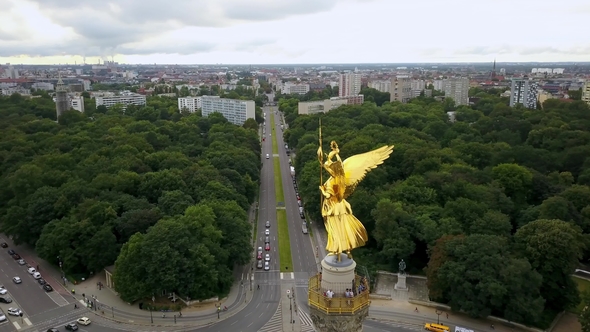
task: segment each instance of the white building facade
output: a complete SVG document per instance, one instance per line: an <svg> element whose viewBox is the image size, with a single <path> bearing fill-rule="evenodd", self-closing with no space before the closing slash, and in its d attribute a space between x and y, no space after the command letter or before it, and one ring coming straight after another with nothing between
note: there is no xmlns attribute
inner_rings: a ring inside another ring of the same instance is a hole
<svg viewBox="0 0 590 332"><path fill-rule="evenodd" d="M309 84L294 84L290 82L286 82L282 87L281 89L281 93L284 94L293 94L304 95L310 91L310 87Z"/></svg>
<svg viewBox="0 0 590 332"><path fill-rule="evenodd" d="M188 110L191 114L202 108L202 100L201 96L198 97L190 97L178 98L178 108L181 112L184 109Z"/></svg>
<svg viewBox="0 0 590 332"><path fill-rule="evenodd" d="M371 88L375 89L381 92L390 92L391 86L391 81L372 81L368 83L368 87Z"/></svg>
<svg viewBox="0 0 590 332"><path fill-rule="evenodd" d="M211 114L217 112L222 114L229 122L239 126L243 125L246 120L250 118L255 119L255 102L251 100L240 100L223 98L219 98L219 96L202 96L201 106L202 116L207 117Z"/></svg>
<svg viewBox="0 0 590 332"><path fill-rule="evenodd" d="M590 104L590 81L586 81L583 86L582 89L582 101L586 102L589 106Z"/></svg>
<svg viewBox="0 0 590 332"><path fill-rule="evenodd" d="M117 104L128 105L136 105L140 106L146 104L146 96L140 94L129 92L122 92L121 95L109 96L99 96L95 97L96 101L96 106L104 105L108 108L113 106Z"/></svg>

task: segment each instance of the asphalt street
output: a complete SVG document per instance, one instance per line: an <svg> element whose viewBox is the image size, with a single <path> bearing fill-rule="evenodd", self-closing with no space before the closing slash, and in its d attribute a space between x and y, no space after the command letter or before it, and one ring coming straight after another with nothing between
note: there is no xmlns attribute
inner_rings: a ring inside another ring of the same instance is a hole
<svg viewBox="0 0 590 332"><path fill-rule="evenodd" d="M259 247L263 247L263 258L266 253L271 253L270 271L256 268L256 257L253 257L252 263L249 273L246 269L243 279L249 292L248 273L253 274L252 287L253 297L250 303L237 314L219 323L199 330L200 331L222 332L231 331L258 331L269 321L276 311L280 297L280 283L278 245L278 231L276 217L276 202L274 186L274 173L272 147L271 124L269 109L265 107L266 118L264 126L265 140L261 142L262 148L261 158L262 166L260 182L260 196L259 200L255 250ZM264 251L265 229L265 222L270 220L270 252ZM269 159L266 159L266 154L269 154Z"/></svg>
<svg viewBox="0 0 590 332"><path fill-rule="evenodd" d="M41 285L28 273L26 265L20 265L7 253L11 247L0 250L0 283L9 291L5 296L12 298L13 302L8 304L1 303L0 307L6 314L8 308L20 308L23 313L23 317L11 316L7 315L9 323L0 325L0 331L13 331L20 328L25 328L35 324L37 320L36 316L46 311L57 308L67 302L60 295L54 292L47 293L43 290ZM23 282L19 284L15 284L11 279L16 276L20 277ZM48 278L47 282L53 286L55 283L52 279ZM6 242L4 238L0 238L0 242ZM21 257L26 260L28 257ZM42 275L44 271L40 271Z"/></svg>
<svg viewBox="0 0 590 332"><path fill-rule="evenodd" d="M247 292L252 292L252 300L240 311L236 313L220 311L220 318L227 314L232 316L206 327L172 326L157 326L163 319L155 317L153 326L141 326L130 324L122 324L88 311L85 307L76 309L57 292L52 292L49 296L26 270L26 266L21 266L6 253L0 252L0 283L5 285L14 302L9 305L0 303L0 307L5 312L8 307L20 307L25 313L22 322L20 317L8 316L10 322L0 323L0 332L23 330L34 332L44 331L54 326L63 332L65 324L84 316L89 317L92 322L89 326L79 326L81 332L140 331L152 332L161 331L254 332L259 331L269 322L277 310L281 295L281 284L289 284L295 288L297 302L302 311L309 312L307 305L307 282L309 277L318 272L314 247L309 234L303 234L301 225L303 221L300 216L296 197L282 135L280 113L274 116L274 124L270 116L277 108L264 107L266 118L264 129L266 139L261 142L262 148L261 159L262 165L255 246L251 265L235 272L236 277L243 280L242 292L235 303L221 303L231 308L244 300ZM277 204L285 207L288 221L293 267L289 267L294 273L280 273L278 246L278 230L276 216ZM407 328L371 320L367 320L364 325L364 332L408 332ZM280 204L276 200L274 182L274 163L280 161L280 165L285 201ZM263 248L263 255L271 253L270 271L256 268L256 250L259 246ZM265 239L266 221L270 221L270 251L264 251ZM278 146L278 158L274 158L272 151L272 141L276 137ZM112 314L125 316L129 321L133 321L133 315L114 309ZM23 281L21 285L14 284L11 279L18 275ZM50 283L57 282L52 278L47 278ZM276 128L272 135L272 127ZM266 159L268 153L270 158Z"/></svg>

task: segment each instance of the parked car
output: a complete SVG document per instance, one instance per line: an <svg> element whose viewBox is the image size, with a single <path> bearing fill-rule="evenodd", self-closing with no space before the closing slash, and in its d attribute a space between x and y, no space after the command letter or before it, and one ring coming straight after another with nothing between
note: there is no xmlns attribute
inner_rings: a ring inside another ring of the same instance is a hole
<svg viewBox="0 0 590 332"><path fill-rule="evenodd" d="M12 258L15 260L20 260L21 258L21 256L15 253L16 254L12 255Z"/></svg>
<svg viewBox="0 0 590 332"><path fill-rule="evenodd" d="M46 331L49 332L58 332L60 331L56 328L50 328Z"/></svg>
<svg viewBox="0 0 590 332"><path fill-rule="evenodd" d="M4 287L5 286L0 286L0 295L4 295L8 292L7 291Z"/></svg>
<svg viewBox="0 0 590 332"><path fill-rule="evenodd" d="M46 292L50 292L54 290L53 289L49 284L45 284L44 286L43 284L43 288Z"/></svg>
<svg viewBox="0 0 590 332"><path fill-rule="evenodd" d="M19 265L25 265L26 263L27 262L23 259L20 259L17 261Z"/></svg>
<svg viewBox="0 0 590 332"><path fill-rule="evenodd" d="M7 320L7 317L6 316L0 308L0 322L3 322Z"/></svg>
<svg viewBox="0 0 590 332"><path fill-rule="evenodd" d="M8 246L9 245L5 242L4 242L0 244L1 247L3 248L7 248Z"/></svg>
<svg viewBox="0 0 590 332"><path fill-rule="evenodd" d="M9 249L8 252L8 254L12 256L13 255L16 253L13 249Z"/></svg>
<svg viewBox="0 0 590 332"><path fill-rule="evenodd" d="M45 285L46 283L46 281L42 278L41 278L37 280L40 285Z"/></svg>
<svg viewBox="0 0 590 332"><path fill-rule="evenodd" d="M28 273L32 275L37 272L35 268L33 267L29 267L27 271L28 271Z"/></svg>
<svg viewBox="0 0 590 332"><path fill-rule="evenodd" d="M34 279L41 279L42 277L40 273L39 272L35 272L33 275Z"/></svg>
<svg viewBox="0 0 590 332"><path fill-rule="evenodd" d="M22 312L19 308L12 308L12 307L7 310L7 312L8 314L14 316L20 316Z"/></svg>
<svg viewBox="0 0 590 332"><path fill-rule="evenodd" d="M8 296L0 296L0 302L3 303L11 303L14 301Z"/></svg>

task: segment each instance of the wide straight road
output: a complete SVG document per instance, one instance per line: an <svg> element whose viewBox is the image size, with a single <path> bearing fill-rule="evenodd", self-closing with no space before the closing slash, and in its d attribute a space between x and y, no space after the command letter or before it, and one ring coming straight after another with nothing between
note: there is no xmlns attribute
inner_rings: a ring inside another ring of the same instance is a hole
<svg viewBox="0 0 590 332"><path fill-rule="evenodd" d="M270 270L256 269L256 257L253 256L249 275L253 275L252 285L253 297L250 303L237 314L212 326L200 329L199 331L223 332L230 331L241 332L253 332L258 331L272 318L278 307L280 296L280 290L278 242L278 230L276 216L276 208L277 204L275 196L273 159L272 146L272 125L269 112L267 108L263 109L266 114L263 129L265 140L261 142L262 147L261 160L262 164L258 212L258 218L256 224L256 239L254 256L258 247L263 247L263 257L270 252ZM265 250L265 222L270 221L270 251ZM249 282L245 280L245 288L249 291ZM265 159L268 153L270 159ZM219 315L224 315L223 310Z"/></svg>

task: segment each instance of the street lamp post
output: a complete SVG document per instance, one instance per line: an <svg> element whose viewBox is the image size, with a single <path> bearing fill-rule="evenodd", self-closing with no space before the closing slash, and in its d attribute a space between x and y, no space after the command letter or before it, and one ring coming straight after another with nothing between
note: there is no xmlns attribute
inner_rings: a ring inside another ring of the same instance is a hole
<svg viewBox="0 0 590 332"><path fill-rule="evenodd" d="M437 324L440 324L440 316L442 313L442 311L435 309L435 313L437 314Z"/></svg>

